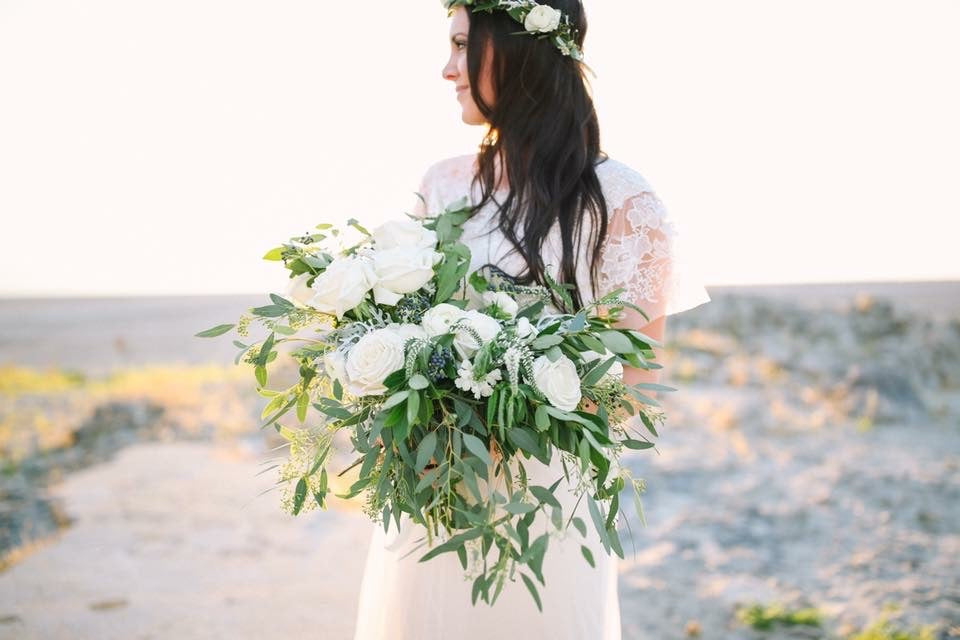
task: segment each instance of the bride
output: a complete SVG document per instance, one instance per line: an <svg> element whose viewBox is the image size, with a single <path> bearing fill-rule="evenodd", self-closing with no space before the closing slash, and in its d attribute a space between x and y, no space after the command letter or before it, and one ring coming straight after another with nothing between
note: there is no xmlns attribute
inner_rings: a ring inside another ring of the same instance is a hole
<svg viewBox="0 0 960 640"><path fill-rule="evenodd" d="M445 159L431 165L422 178L415 207L416 215L441 212L445 206L467 195L474 210L461 239L472 250L472 270L491 264L524 283L544 284L546 272L560 281L576 284L574 302L583 304L622 286L650 318L629 310L623 324L663 341L665 317L711 300L705 290L681 259L677 227L646 180L636 171L601 152L598 121L586 84L581 48L588 24L580 0L503 0L499 1L443 0L450 15L450 55L442 76L454 84L464 123L487 127L478 153ZM585 540L573 529L550 540L543 567L542 613L520 581L509 582L492 606L480 601L471 605L471 581L454 554L443 554L423 563L425 530L407 519L399 527L374 524L356 615L356 640L481 640L508 634L528 640L618 640L621 636L616 554L606 554L594 530ZM533 458L522 462L532 483L548 486L565 476L559 454L547 466ZM566 515L579 505L574 478L557 492ZM624 382L659 382L659 371L625 367ZM591 566L581 551L581 543L593 549ZM549 529L546 520L531 528Z"/></svg>

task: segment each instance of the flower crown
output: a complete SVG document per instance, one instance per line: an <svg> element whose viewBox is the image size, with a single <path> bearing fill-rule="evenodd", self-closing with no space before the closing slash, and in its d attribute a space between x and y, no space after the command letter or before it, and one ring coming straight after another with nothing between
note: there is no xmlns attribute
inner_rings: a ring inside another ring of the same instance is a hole
<svg viewBox="0 0 960 640"><path fill-rule="evenodd" d="M504 10L516 21L524 26L524 31L514 32L535 35L538 39L549 38L564 56L568 56L578 61L583 61L583 55L575 40L576 30L570 23L568 16L563 15L561 11L545 4L539 4L534 0L440 0L450 15L456 6L472 7L473 12L485 11L490 12L497 9Z"/></svg>

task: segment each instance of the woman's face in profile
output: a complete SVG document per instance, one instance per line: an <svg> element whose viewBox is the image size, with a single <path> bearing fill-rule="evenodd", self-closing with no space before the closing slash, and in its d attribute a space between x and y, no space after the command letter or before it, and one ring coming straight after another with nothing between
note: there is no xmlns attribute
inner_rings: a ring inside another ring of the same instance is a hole
<svg viewBox="0 0 960 640"><path fill-rule="evenodd" d="M456 91L456 97L462 108L462 121L469 125L481 125L487 122L479 110L471 94L469 77L467 69L467 45L469 29L469 18L466 7L458 6L451 19L450 30L450 56L443 70L443 77L454 83ZM492 95L493 91L488 72L489 66L486 55L482 68L480 94L484 101L493 105Z"/></svg>

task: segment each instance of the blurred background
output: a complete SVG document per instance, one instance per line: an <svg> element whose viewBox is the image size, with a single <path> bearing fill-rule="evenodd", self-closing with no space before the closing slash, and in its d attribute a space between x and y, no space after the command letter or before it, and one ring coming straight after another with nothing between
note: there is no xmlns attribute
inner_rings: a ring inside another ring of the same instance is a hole
<svg viewBox="0 0 960 640"><path fill-rule="evenodd" d="M290 517L279 509L280 439L259 427L263 406L249 364L235 364L231 337L195 339L195 332L236 319L286 286L283 268L260 257L285 238L354 217L371 226L411 210L421 175L436 160L475 151L483 130L462 124L453 86L440 75L448 55L448 19L437 2L330 3L27 1L0 0L0 569L0 638L177 638L275 636L349 638L371 525L352 503ZM620 585L624 638L960 638L960 264L954 244L960 230L959 5L952 0L681 3L585 0L590 23L585 49L606 152L647 176L678 224L701 266L711 302L668 319L664 382L679 389L662 398L670 419L655 448L630 457L630 467L648 484L643 516L627 508ZM271 387L295 376L278 360Z"/></svg>

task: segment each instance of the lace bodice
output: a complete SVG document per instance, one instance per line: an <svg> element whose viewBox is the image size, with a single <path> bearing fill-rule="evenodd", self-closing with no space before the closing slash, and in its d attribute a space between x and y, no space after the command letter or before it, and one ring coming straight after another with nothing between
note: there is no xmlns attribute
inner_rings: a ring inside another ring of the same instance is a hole
<svg viewBox="0 0 960 640"><path fill-rule="evenodd" d="M685 254L678 227L646 179L639 173L621 162L608 158L596 167L608 210L608 231L598 267L598 292L602 295L618 288L624 288L630 300L643 309L652 321L662 315L670 315L699 305L710 300L698 272ZM438 213L447 205L467 195L474 203L479 201L479 188L471 189L476 156L469 154L445 159L431 165L424 174L418 190L427 202L416 199L413 214ZM465 224L463 240L473 253L472 270L489 263L494 264L509 273L520 273L524 267L522 260L496 226L496 203L488 204ZM562 247L559 234L559 225L555 225L544 244L544 262L556 278L558 274ZM583 242L577 262L577 284L584 301L592 300L589 272L588 242ZM494 197L500 202L507 191L501 189ZM588 225L583 232L589 234Z"/></svg>

